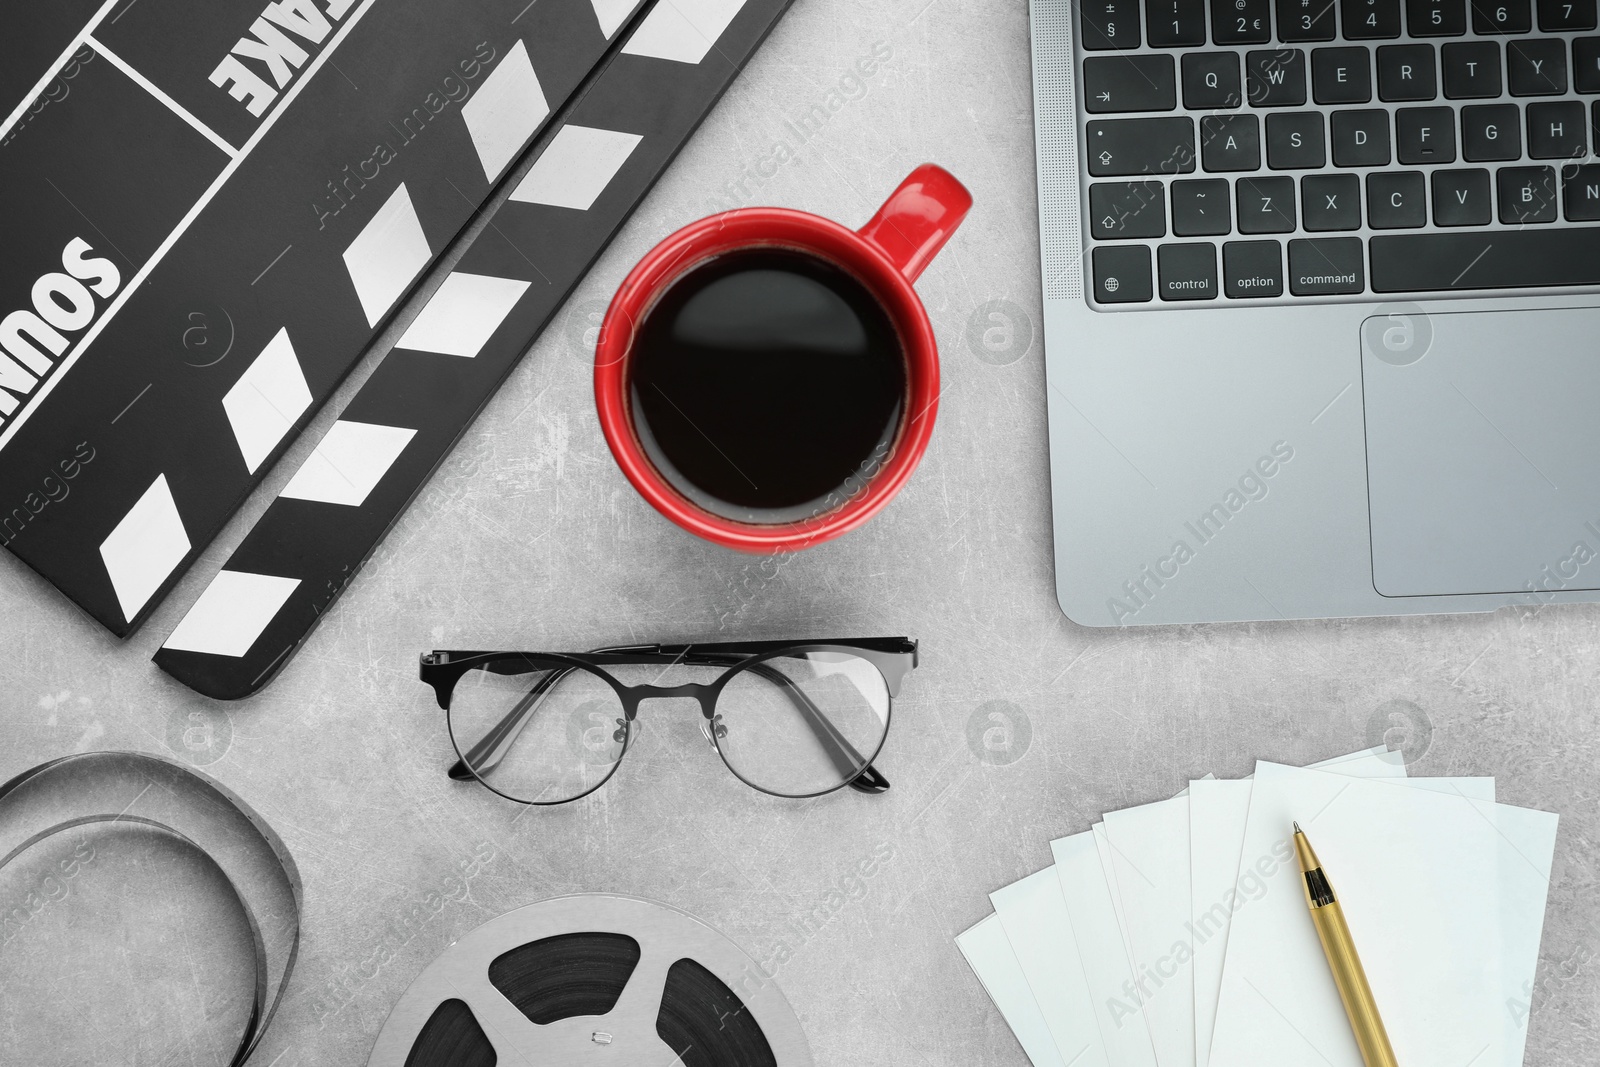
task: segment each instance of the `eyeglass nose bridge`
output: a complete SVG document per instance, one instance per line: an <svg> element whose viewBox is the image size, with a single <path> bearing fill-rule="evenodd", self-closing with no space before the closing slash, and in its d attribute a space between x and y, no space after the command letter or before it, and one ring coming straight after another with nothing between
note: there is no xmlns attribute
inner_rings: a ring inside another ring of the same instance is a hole
<svg viewBox="0 0 1600 1067"><path fill-rule="evenodd" d="M719 687L713 683L697 683L692 682L671 686L661 686L646 684L623 687L625 703L630 718L637 715L640 704L647 699L694 698L699 701L704 716L708 719L712 718L716 694Z"/></svg>

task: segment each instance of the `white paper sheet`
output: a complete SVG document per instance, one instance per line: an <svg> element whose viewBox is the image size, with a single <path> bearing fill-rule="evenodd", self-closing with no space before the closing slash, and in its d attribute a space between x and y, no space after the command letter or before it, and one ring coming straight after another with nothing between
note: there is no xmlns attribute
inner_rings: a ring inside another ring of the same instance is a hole
<svg viewBox="0 0 1600 1067"><path fill-rule="evenodd" d="M1028 1057L1034 1067L1065 1067L1031 987L1018 962L998 917L992 914L957 936L956 943Z"/></svg>
<svg viewBox="0 0 1600 1067"><path fill-rule="evenodd" d="M1556 815L1469 798L1462 790L1445 792L1399 783L1258 763L1242 856L1279 856L1293 819L1300 822L1323 862L1338 895L1399 1062L1410 1067L1519 1067L1526 1033L1507 999L1534 978L1557 824ZM1265 877L1262 897L1236 913L1231 924L1211 1059L1229 1067L1361 1067L1361 1061L1310 919L1297 876ZM1295 873L1292 851L1281 866Z"/></svg>
<svg viewBox="0 0 1600 1067"><path fill-rule="evenodd" d="M1106 814L1104 822L1112 870L1132 967L1144 997L1144 1009L1159 1067L1195 1067L1197 1047L1194 953L1199 937L1192 931L1190 789L1175 798ZM1360 773L1405 775L1403 761L1380 747L1342 756L1325 763L1351 765ZM1228 885L1232 883L1238 859L1237 848L1226 861ZM1236 828L1239 840L1243 838L1245 807L1239 807ZM1198 782L1203 788L1215 781L1209 776ZM1218 978L1222 960L1219 952L1215 961ZM1214 993L1208 1002L1214 1012Z"/></svg>
<svg viewBox="0 0 1600 1067"><path fill-rule="evenodd" d="M1112 898L1159 1067L1193 1067L1193 1014L1191 954L1186 926L1189 917L1188 800L1191 789L1187 787L1171 799L1111 813L1092 827ZM1209 773L1201 781L1209 783L1215 778Z"/></svg>
<svg viewBox="0 0 1600 1067"><path fill-rule="evenodd" d="M1234 914L1266 891L1265 880L1282 866L1271 854L1255 853L1248 868L1242 857L1231 862L1232 874L1210 871L1203 882L1196 882L1193 892L1210 894L1199 898L1194 923L1197 931L1209 931L1195 959L1196 973L1197 1064L1208 1064L1229 934ZM1494 801L1494 778L1412 778L1372 772L1378 768L1363 760L1317 768L1348 777L1380 780L1445 793L1461 792L1477 800ZM1226 842L1238 841L1237 846L1224 845L1220 852L1235 848L1242 854L1251 792L1236 788L1222 794L1229 820L1222 835ZM1198 802L1203 808L1211 799L1203 795ZM1250 786L1250 778L1230 785ZM1212 793L1207 786L1201 792Z"/></svg>
<svg viewBox="0 0 1600 1067"><path fill-rule="evenodd" d="M1209 1055L1232 909L1240 897L1254 892L1258 873L1248 876L1249 886L1237 887L1241 875L1240 862L1251 790L1251 778L1229 781L1201 780L1191 782L1189 812L1190 820L1190 897L1188 921L1194 952L1191 964L1193 1043L1196 1067L1209 1067ZM1312 767L1358 777L1406 778L1402 755L1381 746L1320 762Z"/></svg>
<svg viewBox="0 0 1600 1067"><path fill-rule="evenodd" d="M1187 940L1185 927L1188 917L1188 808L1189 786L1168 800L1108 814L1091 828L1108 882L1132 973L1136 978L1159 1067L1192 1067L1193 1028L1190 948L1177 945L1177 939ZM1113 837L1113 826L1119 827L1121 838ZM1215 776L1208 773L1201 781L1210 782Z"/></svg>
<svg viewBox="0 0 1600 1067"><path fill-rule="evenodd" d="M1187 928L1190 916L1189 825L1189 796L1183 796L1106 814L1103 825L1129 947L1130 960L1142 994L1143 1008L1158 1067L1194 1067L1194 1015L1192 949Z"/></svg>
<svg viewBox="0 0 1600 1067"><path fill-rule="evenodd" d="M1022 974L1031 989L1061 1062L1076 1067L1107 1067L1077 945L1054 866L1049 867L990 894L990 899Z"/></svg>
<svg viewBox="0 0 1600 1067"><path fill-rule="evenodd" d="M1134 957L1129 925L1126 916L1109 841L1103 821L1092 825L1091 830L1103 877L1106 881L1125 955L1131 973L1134 973Z"/></svg>
<svg viewBox="0 0 1600 1067"><path fill-rule="evenodd" d="M1056 872L1079 949L1084 976L1108 1067L1156 1067L1155 1056L1118 919L1113 889L1102 866L1096 833L1089 831L1052 842Z"/></svg>

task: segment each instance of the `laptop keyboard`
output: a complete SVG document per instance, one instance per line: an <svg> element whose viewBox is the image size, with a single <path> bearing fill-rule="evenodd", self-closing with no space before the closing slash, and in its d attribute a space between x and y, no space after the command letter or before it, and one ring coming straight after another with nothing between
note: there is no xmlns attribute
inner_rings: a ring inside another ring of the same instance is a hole
<svg viewBox="0 0 1600 1067"><path fill-rule="evenodd" d="M1600 0L1082 0L1078 7L1082 141L1092 299L1106 305L1364 298L1372 294L1476 294L1600 285Z"/></svg>

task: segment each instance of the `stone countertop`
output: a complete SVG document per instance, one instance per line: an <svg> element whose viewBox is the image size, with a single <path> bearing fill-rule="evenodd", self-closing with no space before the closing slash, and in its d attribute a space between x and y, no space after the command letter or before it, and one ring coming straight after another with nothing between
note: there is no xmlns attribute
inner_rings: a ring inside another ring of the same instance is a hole
<svg viewBox="0 0 1600 1067"><path fill-rule="evenodd" d="M306 881L303 944L287 997L253 1063L273 1067L363 1064L390 1008L421 969L459 935L513 907L561 894L610 890L664 901L705 919L770 967L803 1023L819 1065L867 1059L886 1067L1027 1062L952 942L990 909L987 892L1050 863L1049 839L1086 829L1102 812L1171 796L1193 776L1249 774L1257 757L1302 764L1388 740L1403 747L1413 775L1496 775L1501 800L1558 811L1562 819L1535 996L1507 1009L1529 1028L1527 1063L1547 1067L1600 1062L1600 913L1594 908L1600 607L1580 606L1483 615L1091 631L1067 622L1054 604L1026 5L1019 0L800 0L299 655L260 696L226 706L195 696L154 668L149 657L333 417L327 411L139 634L119 644L12 557L0 557L8 699L0 716L0 779L61 753L127 747L200 764L257 808L283 835ZM910 168L929 159L950 168L975 194L974 212L917 285L939 336L945 386L933 446L907 489L863 530L789 558L749 558L700 542L655 514L619 474L594 418L589 359L597 316L631 264L661 237L696 217L727 207L776 203L861 225ZM790 803L754 793L730 775L700 737L692 704L646 704L640 743L605 790L568 807L529 811L444 775L453 758L443 715L417 677L417 652L435 647L576 650L623 641L900 634L921 639L922 664L905 685L880 766L893 790ZM0 954L0 1046L28 1028L17 1008L48 992L72 1033L40 1063L219 1063L219 1022L239 1006L238 923L197 895L180 856L106 851L115 891L88 865L60 891L82 908L49 907ZM95 981L136 985L140 1021L72 1001ZM108 948L59 958L45 931L82 935L97 917ZM880 58L870 77L854 73L856 59ZM118 938L135 913L149 928Z"/></svg>

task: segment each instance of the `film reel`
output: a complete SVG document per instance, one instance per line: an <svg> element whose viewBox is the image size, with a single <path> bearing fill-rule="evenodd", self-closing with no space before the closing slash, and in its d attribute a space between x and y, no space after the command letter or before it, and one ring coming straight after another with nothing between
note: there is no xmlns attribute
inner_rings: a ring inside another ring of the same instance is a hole
<svg viewBox="0 0 1600 1067"><path fill-rule="evenodd" d="M368 1067L541 1067L545 1064L625 1063L639 1067L813 1067L812 1057L797 1018L777 987L745 953L724 936L680 910L639 899L613 895L580 895L552 899L507 913L466 934L426 968L393 1009L375 1045Z"/></svg>

